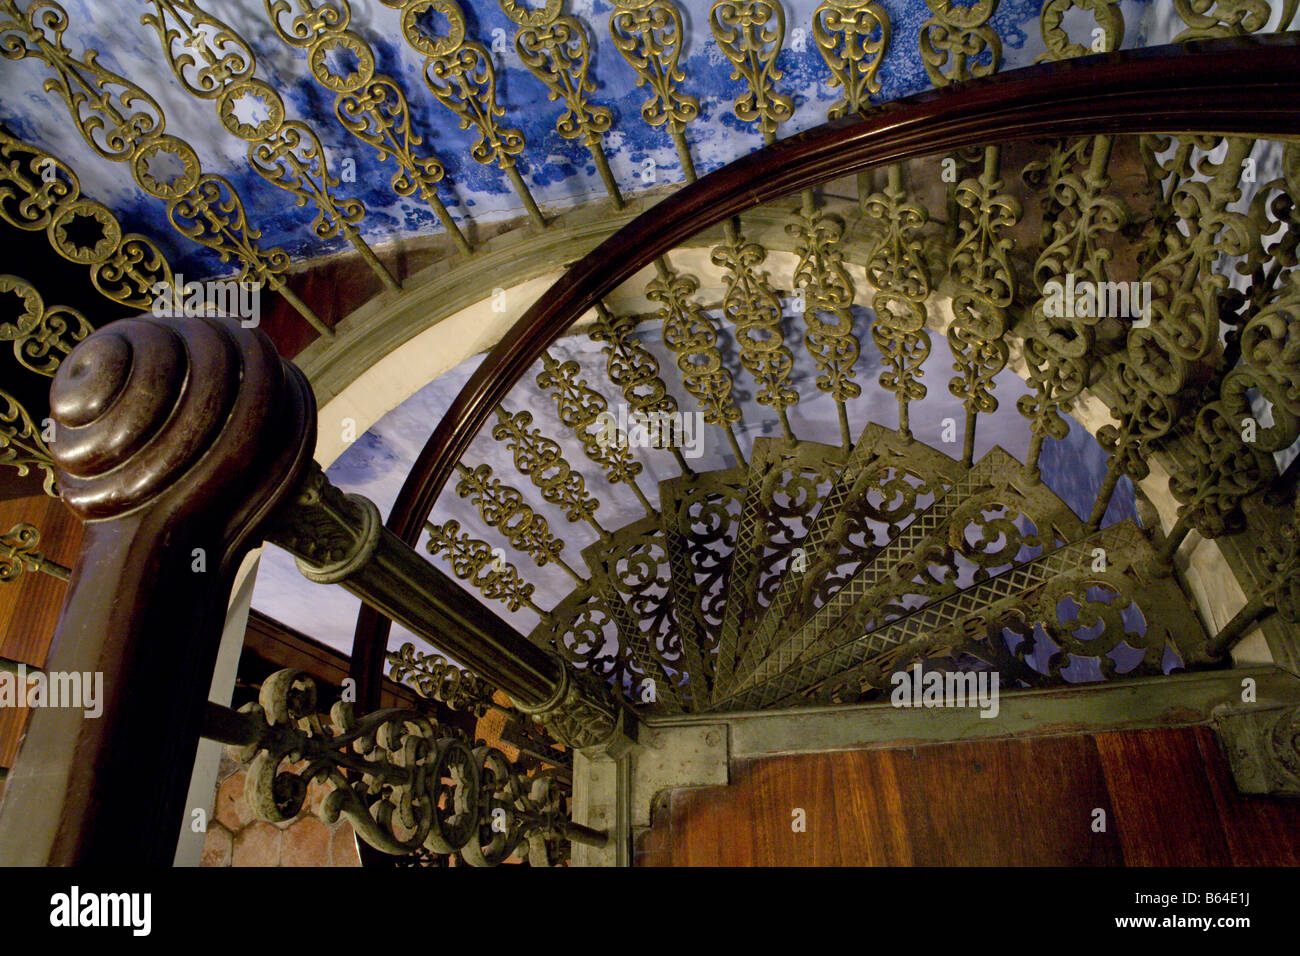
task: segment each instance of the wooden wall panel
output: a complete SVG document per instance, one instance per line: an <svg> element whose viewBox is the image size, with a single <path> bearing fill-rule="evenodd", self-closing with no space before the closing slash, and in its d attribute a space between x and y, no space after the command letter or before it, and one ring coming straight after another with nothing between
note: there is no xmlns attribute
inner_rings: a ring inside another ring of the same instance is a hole
<svg viewBox="0 0 1300 956"><path fill-rule="evenodd" d="M841 823L839 838L841 863L848 865L881 865L906 866L915 863L910 829L913 821L904 808L905 799L898 780L899 765L911 760L911 754L904 751L873 750L843 753L832 765L835 769L835 795L836 815Z"/></svg>
<svg viewBox="0 0 1300 956"><path fill-rule="evenodd" d="M1300 864L1300 801L1238 795L1213 733L1204 727L984 741L918 747L784 756L734 762L729 786L675 791L635 847L635 863L642 866L902 865L1031 865L1036 866L1266 864ZM807 832L791 831L791 809L806 810ZM1094 831L1094 810L1105 811L1106 830Z"/></svg>
<svg viewBox="0 0 1300 956"><path fill-rule="evenodd" d="M25 572L18 580L0 585L0 657L37 667L44 666L66 591L66 583L43 573ZM7 532L16 524L24 522L34 525L42 535L39 551L51 560L68 567L74 566L82 535L82 524L60 501L42 494L0 501L0 532ZM12 768L29 711L21 708L0 708L0 767Z"/></svg>
<svg viewBox="0 0 1300 956"><path fill-rule="evenodd" d="M741 786L751 793L748 828L753 837L752 859L755 865L768 866L779 864L825 866L839 864L839 846L834 836L842 826L835 801L835 768L827 762L800 755L741 764L737 775ZM745 842L743 827L728 827L728 844L734 856L743 853ZM793 830L795 810L803 810L804 833Z"/></svg>
<svg viewBox="0 0 1300 956"><path fill-rule="evenodd" d="M65 583L45 574L27 572L17 581L0 585L0 656L40 667L45 662L53 629L61 609L66 587ZM74 565L81 539L81 523L60 501L42 495L31 497L0 501L0 532L5 532L22 521L36 526L41 536L40 551L48 558L67 567Z"/></svg>

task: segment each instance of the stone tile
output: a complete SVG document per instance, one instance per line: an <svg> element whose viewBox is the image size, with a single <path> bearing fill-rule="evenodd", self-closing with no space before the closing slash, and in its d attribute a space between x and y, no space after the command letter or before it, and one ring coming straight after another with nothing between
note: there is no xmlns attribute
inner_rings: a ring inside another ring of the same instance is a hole
<svg viewBox="0 0 1300 956"><path fill-rule="evenodd" d="M232 865L238 867L274 866L279 864L282 835L281 831L271 824L263 821L257 821L247 826L235 836L233 843Z"/></svg>
<svg viewBox="0 0 1300 956"><path fill-rule="evenodd" d="M353 828L348 821L342 820L334 829L331 840L331 865L341 867L361 867L360 857L356 848Z"/></svg>
<svg viewBox="0 0 1300 956"><path fill-rule="evenodd" d="M200 867L230 867L233 853L233 837L227 829L218 823L211 823L208 828L205 835L203 848L200 859Z"/></svg>
<svg viewBox="0 0 1300 956"><path fill-rule="evenodd" d="M238 831L253 821L253 815L244 797L245 773L241 770L231 775L221 782L217 793L215 814L217 821L233 833Z"/></svg>
<svg viewBox="0 0 1300 956"><path fill-rule="evenodd" d="M295 821L291 827L284 831L280 859L282 866L306 866L321 867L328 866L331 836L329 829L320 821L312 817L304 816Z"/></svg>
<svg viewBox="0 0 1300 956"><path fill-rule="evenodd" d="M313 780L308 786L304 812L308 812L317 818L321 817L321 803L334 788L327 782Z"/></svg>

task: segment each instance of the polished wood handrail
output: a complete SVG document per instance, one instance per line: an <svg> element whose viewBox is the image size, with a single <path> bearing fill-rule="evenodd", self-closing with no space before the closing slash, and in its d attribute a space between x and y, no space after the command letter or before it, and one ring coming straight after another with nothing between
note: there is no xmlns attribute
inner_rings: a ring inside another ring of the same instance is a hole
<svg viewBox="0 0 1300 956"><path fill-rule="evenodd" d="M959 148L1028 139L1111 134L1180 133L1255 135L1275 139L1300 137L1300 32L1159 46L1043 64L918 94L809 130L756 151L688 185L629 223L575 264L512 326L468 380L422 449L395 502L386 527L406 542L413 543L454 468L497 406L550 345L597 302L645 266L693 236L745 210L846 175ZM363 607L355 633L352 668L361 702L370 707L378 693L390 621Z"/></svg>

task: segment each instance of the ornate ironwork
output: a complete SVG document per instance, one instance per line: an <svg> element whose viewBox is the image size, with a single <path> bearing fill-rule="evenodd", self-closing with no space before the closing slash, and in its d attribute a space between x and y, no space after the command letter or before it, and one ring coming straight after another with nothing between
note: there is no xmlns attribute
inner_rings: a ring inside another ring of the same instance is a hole
<svg viewBox="0 0 1300 956"><path fill-rule="evenodd" d="M931 350L930 336L925 327L926 313L924 303L930 294L931 284L918 232L928 219L927 209L916 203L907 201L898 166L888 168L886 189L866 196L862 204L865 215L878 223L881 231L870 252L866 267L867 275L877 290L873 298L874 321L872 327L872 337L886 363L879 380L881 386L897 395L900 414L900 430L909 434L908 403L925 398L926 388L921 381L921 367Z"/></svg>
<svg viewBox="0 0 1300 956"><path fill-rule="evenodd" d="M38 291L29 283L15 276L0 276L0 295L10 295L21 303L21 313L15 316L0 316L11 320L0 324L0 342L12 341L14 354L20 364L31 371L44 376L52 376L65 355L92 331L91 325L77 310L64 306L46 307Z"/></svg>
<svg viewBox="0 0 1300 956"><path fill-rule="evenodd" d="M545 500L560 507L570 522L586 520L605 536L593 517L600 503L587 491L584 478L569 465L559 444L544 435L539 428L529 428L533 420L531 413L523 411L510 413L500 407L497 411L498 423L492 430L493 438L506 444L512 453L516 469L537 487Z"/></svg>
<svg viewBox="0 0 1300 956"><path fill-rule="evenodd" d="M520 28L516 33L515 46L524 65L547 87L550 99L562 101L566 109L556 120L557 131L564 139L579 139L588 147L599 174L616 207L622 207L623 201L602 145L603 137L613 127L613 115L607 107L593 105L587 96L597 88L589 75L590 45L585 26L575 18L560 12L560 0L551 0L540 10L529 8L517 0L497 0L502 9Z"/></svg>
<svg viewBox="0 0 1300 956"><path fill-rule="evenodd" d="M1266 0L1174 0L1174 7L1181 19L1189 26L1174 38L1176 42L1198 39L1254 33L1264 28L1272 16L1272 5ZM1283 0L1281 7L1280 29L1286 29L1296 13L1296 0Z"/></svg>
<svg viewBox="0 0 1300 956"><path fill-rule="evenodd" d="M57 494L52 457L43 435L43 429L38 426L20 402L6 391L0 389L0 464L8 465L15 468L20 476L27 476L33 467L45 473L43 487L46 494L53 496Z"/></svg>
<svg viewBox="0 0 1300 956"><path fill-rule="evenodd" d="M125 233L117 217L103 204L82 196L77 176L65 162L32 144L19 140L0 127L0 218L19 229L45 232L52 247L67 260L89 266L92 284L106 298L134 308L147 309L155 299L154 288L173 286L172 269L154 240L135 233Z"/></svg>
<svg viewBox="0 0 1300 956"><path fill-rule="evenodd" d="M988 23L998 5L998 0L978 0L968 7L949 0L925 0L934 15L922 25L919 39L921 59L932 82L937 86L992 74L1000 68L1002 56L1001 37Z"/></svg>
<svg viewBox="0 0 1300 956"><path fill-rule="evenodd" d="M214 100L219 120L230 134L249 143L247 156L253 169L266 180L292 194L298 206L314 205L317 211L312 230L322 241L344 235L389 290L401 288L362 238L356 226L366 214L363 202L338 196L339 179L329 173L324 148L312 127L300 121L289 119L282 98L270 85L255 77L257 64L250 45L230 26L205 10L194 0L151 0L155 12L141 17L142 23L153 26L169 67L187 93L199 99Z"/></svg>
<svg viewBox="0 0 1300 956"><path fill-rule="evenodd" d="M616 8L610 17L609 28L614 45L637 73L637 86L648 86L652 96L642 104L641 116L651 127L666 126L674 141L686 180L691 183L696 177L692 156L684 136L685 127L700 115L699 99L680 91L679 85L685 78L679 64L683 38L683 24L680 10L675 0L614 0Z"/></svg>
<svg viewBox="0 0 1300 956"><path fill-rule="evenodd" d="M550 776L525 777L515 771L499 749L473 746L458 732L414 711L388 710L357 717L346 701L332 705L328 725L317 714L315 684L301 672L282 669L263 682L258 703L242 707L248 741L227 748L231 758L248 765L245 796L255 816L271 822L292 821L303 809L309 780L323 781L332 788L321 804L320 816L331 825L343 815L367 844L387 854L406 855L421 849L440 856L456 855L469 866L499 865L514 855L534 865L548 865L561 840L576 833L598 843L603 836L568 824L564 797ZM287 765L305 763L301 773Z"/></svg>
<svg viewBox="0 0 1300 956"><path fill-rule="evenodd" d="M813 33L818 49L831 72L830 86L843 88L844 98L829 109L828 118L832 120L870 106L870 95L881 91L882 85L878 74L890 43L892 27L888 13L882 5L872 0L824 0L813 13Z"/></svg>
<svg viewBox="0 0 1300 956"><path fill-rule="evenodd" d="M454 711L464 710L480 718L492 708L501 708L492 700L496 690L475 676L449 662L441 655L417 650L413 644L406 642L395 652L391 652L385 657L389 667L389 676L393 681L411 686L424 698L441 702Z"/></svg>
<svg viewBox="0 0 1300 956"><path fill-rule="evenodd" d="M743 81L748 89L734 103L735 115L744 122L756 122L766 141L773 141L778 126L793 116L794 102L792 97L776 91L775 84L783 75L776 64L785 36L785 13L781 3L774 0L720 0L711 7L709 21L715 42L733 66L731 79Z"/></svg>
<svg viewBox="0 0 1300 956"><path fill-rule="evenodd" d="M391 179L391 187L398 197L418 194L431 207L461 252L469 254L472 248L438 194L438 184L444 180L445 170L440 158L419 148L425 144L422 136L412 129L410 109L402 86L392 78L376 71L376 58L372 47L362 35L349 28L352 14L348 0L332 0L317 5L310 0L295 0L299 12L295 12L291 0L265 0L266 12L278 37L286 44L307 50L308 65L317 83L335 94L334 111L339 121L353 136L377 150L380 160L392 159L400 168Z"/></svg>
<svg viewBox="0 0 1300 956"><path fill-rule="evenodd" d="M794 271L793 284L803 297L803 316L806 326L804 342L820 373L815 385L836 400L845 446L850 440L845 403L861 394L861 387L853 380L854 368L860 353L860 343L854 331L854 321L851 309L856 295L854 285L843 263L844 252L839 246L845 226L840 218L823 214L810 191L803 195L799 221L786 225L786 231L796 239L799 261Z"/></svg>
<svg viewBox="0 0 1300 956"><path fill-rule="evenodd" d="M474 129L480 137L471 148L472 159L484 165L496 164L507 176L533 221L541 227L547 224L517 168L517 157L524 151L525 139L520 130L503 126L500 121L506 109L498 103L496 71L490 54L482 44L468 37L464 14L457 0L381 0L402 10L402 32L409 46L425 56L424 75L426 84L436 99L455 116L462 129ZM445 36L432 21L437 16L447 22Z"/></svg>
<svg viewBox="0 0 1300 956"><path fill-rule="evenodd" d="M601 467L610 483L628 485L649 514L657 514L637 483L636 478L644 469L632 454L627 436L618 432L616 419L609 411L608 402L580 377L578 363L574 361L557 362L549 353L543 353L543 370L536 378L538 385L549 391L555 401L560 421L574 431L588 459Z"/></svg>
<svg viewBox="0 0 1300 956"><path fill-rule="evenodd" d="M1125 23L1120 3L1115 0L1047 0L1040 12L1041 33L1048 51L1039 57L1040 61L1065 59L1094 53L1109 52L1118 48L1124 37ZM1087 43L1072 42L1065 24L1066 15L1075 8L1093 14L1096 26L1089 35Z"/></svg>
<svg viewBox="0 0 1300 956"><path fill-rule="evenodd" d="M286 287L281 277L288 266L288 255L280 248L265 250L255 245L261 234L248 224L243 204L233 186L223 177L203 173L197 154L187 143L165 132L165 118L157 102L140 86L100 65L97 52L89 48L80 59L72 54L62 37L69 23L66 11L53 0L35 0L22 12L14 0L1 0L0 5L0 55L13 60L36 57L56 74L47 81L46 89L61 96L86 143L102 158L129 164L134 180L146 193L167 203L169 220L182 235L217 252L223 262L237 259L241 267L237 280L269 284L324 336L332 336L332 331Z"/></svg>
<svg viewBox="0 0 1300 956"><path fill-rule="evenodd" d="M713 250L711 260L726 271L722 312L735 327L743 365L759 386L757 401L776 410L786 436L792 437L786 410L798 402L798 393L787 381L793 368L793 355L785 344L781 324L783 312L780 301L770 284L766 273L758 269L766 259L766 250L758 243L746 240L738 228L729 224L726 242Z"/></svg>
<svg viewBox="0 0 1300 956"><path fill-rule="evenodd" d="M38 549L40 545L40 534L36 527L27 523L18 523L0 538L0 583L8 583L19 579L25 571L42 572L66 582L70 577L70 569L46 558Z"/></svg>
<svg viewBox="0 0 1300 956"><path fill-rule="evenodd" d="M741 420L741 413L732 396L733 382L730 371L724 366L717 344L717 331L713 323L692 298L699 285L693 277L677 272L661 260L655 264L659 275L647 284L646 296L661 307L656 317L662 324L664 343L675 353L686 391L695 398L704 414L704 422L724 427L737 459L744 458L731 426Z"/></svg>
<svg viewBox="0 0 1300 956"><path fill-rule="evenodd" d="M560 558L565 543L551 532L547 520L525 504L521 493L493 476L490 466L482 465L472 469L463 466L459 469L460 479L455 489L460 497L470 499L486 524L502 533L514 548L530 556L539 567L552 562L563 568L577 581L584 580Z"/></svg>
<svg viewBox="0 0 1300 956"><path fill-rule="evenodd" d="M1003 191L1004 184L1000 177L1001 149L989 146L984 153L983 169L978 177L965 179L956 186L956 203L963 212L958 224L959 238L951 254L949 270L959 289L952 302L953 320L946 334L958 374L949 381L950 392L962 400L967 416L963 461L968 464L972 461L977 415L995 412L999 404L993 394L993 379L1006 365L1010 351L1005 338L1009 310L1016 293L1016 280L1008 257L1014 242L1008 233L1021 218L1022 210L1018 200Z"/></svg>
<svg viewBox="0 0 1300 956"><path fill-rule="evenodd" d="M891 168L859 190L860 220L834 196L806 191L784 228L796 257L791 281L817 386L839 409L840 445L797 440L788 420L800 383L765 245L772 219L725 222L710 255L724 276L719 294L661 257L645 290L687 392L728 439L736 466L696 474L672 447L683 473L659 484L656 505L637 483L647 469L608 423L611 404L583 378L579 363L543 354L535 381L553 398L560 421L613 486L628 485L646 513L618 529L595 522L599 504L561 442L535 425L534 412L498 409L494 432L542 499L599 532L576 570L561 557L566 546L520 492L483 467L460 466L457 487L494 535L538 565L559 564L573 588L550 609L503 551L451 520L428 522L426 548L489 600L539 616L520 653L544 689L519 708L571 747L616 746L629 707L667 713L874 699L893 670L918 660L950 670L992 670L1021 686L1211 665L1267 615L1298 619L1296 527L1266 528L1251 510L1300 436L1300 279L1297 274L1300 149L1285 152L1281 177L1243 191L1252 141L1214 136L1146 136L1139 145L1099 136L1042 145L1016 178L1003 161L1023 162L1021 146L981 145L939 158L950 208L930 211L929 167ZM414 713L336 714L326 730L300 674L275 675L251 719L256 804L274 820L300 806L304 778L283 772L289 758L335 784L327 812L351 815L364 839L383 850L495 862L534 837L529 860L554 859L565 824L554 790L531 791L499 758ZM202 172L193 149L165 131L161 108L142 88L65 45L66 14L52 0L0 1L0 53L44 61L85 140L103 158L128 164L139 186L165 202L176 229L243 265L241 275L275 284L288 262L281 250L262 251L229 182ZM251 45L191 0L152 0L154 25L170 67L189 93L215 102L223 127L246 141L258 172L317 210L317 237L358 239L363 206L339 195L315 131L286 116L282 96L258 78ZM411 105L357 28L347 0L264 0L276 35L302 51L344 128L398 166L393 191L426 199L464 252L470 247L438 195L445 170L412 127ZM0 135L0 216L22 229L41 230L114 301L140 306L171 271L152 242L123 232L107 209L86 199L67 164L8 135ZM473 159L507 175L536 224L545 222L517 168L525 137L507 125L494 65L455 0L388 0L437 100L474 136ZM559 105L558 134L588 147L615 204L622 201L603 149L615 115L595 102L589 28L554 1L497 0L517 27L516 52ZM391 541L373 504L338 491L313 469L271 531L316 581L349 582ZM610 37L648 92L641 118L671 134L688 181L696 176L685 132L701 108L682 88L683 13L674 0L614 0ZM710 10L711 35L743 88L734 113L770 141L794 112L794 98L778 90L786 14L776 1L720 0ZM810 32L839 94L831 118L866 108L878 92L894 26L876 0L824 0L813 13ZM1173 554L1189 531L1220 538L1249 529L1258 573L1240 614L1209 640L1179 590ZM930 81L943 87L1000 69L995 0L931 0L918 45ZM1115 417L1097 436L1110 461L1101 493L1084 521L1046 484L1037 467L1046 437L1065 438L1075 402L1096 396ZM590 292L591 334L630 413L677 416L681 409L632 315L614 315ZM90 327L78 313L48 308L22 280L0 277L21 308L0 330L26 368L46 376ZM962 455L947 455L912 435L909 408L928 394L923 371L950 292L952 373L943 373L968 416ZM1126 24L1115 0L1047 0L1039 19L1048 61L1118 49ZM898 429L869 426L852 442L846 406L860 395L854 275L871 283L871 334L884 362L879 381L899 402ZM491 684L408 644L387 661L425 695L479 714L494 706ZM1100 524L1121 477L1141 480L1158 457L1181 508L1173 531ZM1006 368L1023 369L1031 392L1017 403L1032 436L1024 464L997 448L974 462L976 422L999 409L994 379ZM1151 286L1140 320L1052 308L1051 282L1103 284L1123 276ZM1187 38L1262 30L1266 7L1254 0L1176 0ZM39 427L11 396L0 391L0 462L50 469ZM725 333L783 431L744 448ZM0 580L33 566L35 541L15 528L0 551ZM1041 203L1040 240L1030 238L1021 204ZM524 822L505 833L484 826L500 808ZM421 578L393 573L374 598ZM1225 261L1250 282L1234 290ZM403 601L372 601L386 615Z"/></svg>
<svg viewBox="0 0 1300 956"><path fill-rule="evenodd" d="M425 548L432 556L444 555L450 563L457 578L471 582L486 598L502 601L512 611L527 607L540 615L545 613L532 602L535 586L524 581L517 568L487 542L461 531L459 522L451 520L439 525L426 523L427 538Z"/></svg>

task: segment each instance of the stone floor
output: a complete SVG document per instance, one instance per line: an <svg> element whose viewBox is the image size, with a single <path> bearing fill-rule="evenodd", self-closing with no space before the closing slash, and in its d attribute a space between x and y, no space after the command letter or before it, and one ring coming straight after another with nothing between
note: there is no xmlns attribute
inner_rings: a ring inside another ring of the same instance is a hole
<svg viewBox="0 0 1300 956"><path fill-rule="evenodd" d="M313 782L309 786L303 812L292 821L274 824L255 819L244 798L245 771L223 755L213 809L210 815L200 865L205 867L292 866L361 866L351 823L342 818L331 828L316 815L329 788Z"/></svg>

